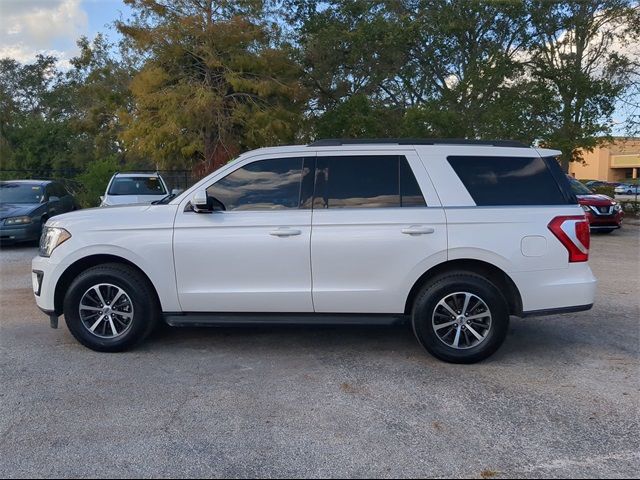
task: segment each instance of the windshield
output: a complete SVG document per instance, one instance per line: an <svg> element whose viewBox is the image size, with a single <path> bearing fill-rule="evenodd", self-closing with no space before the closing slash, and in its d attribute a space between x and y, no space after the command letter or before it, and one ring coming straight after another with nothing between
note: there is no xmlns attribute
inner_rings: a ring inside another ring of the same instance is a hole
<svg viewBox="0 0 640 480"><path fill-rule="evenodd" d="M572 192L576 195L589 195L593 194L593 192L580 182L574 178L568 177L569 183L570 183Z"/></svg>
<svg viewBox="0 0 640 480"><path fill-rule="evenodd" d="M41 186L25 183L15 183L8 182L4 183L0 183L0 203L5 204L33 204L41 202L44 194Z"/></svg>
<svg viewBox="0 0 640 480"><path fill-rule="evenodd" d="M107 195L166 195L167 193L164 186L157 176L155 177L135 177L117 176L112 182Z"/></svg>

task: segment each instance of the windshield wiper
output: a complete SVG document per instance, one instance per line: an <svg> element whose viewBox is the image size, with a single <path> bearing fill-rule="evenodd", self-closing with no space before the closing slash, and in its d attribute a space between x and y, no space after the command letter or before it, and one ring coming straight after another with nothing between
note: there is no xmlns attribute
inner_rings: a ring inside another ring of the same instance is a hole
<svg viewBox="0 0 640 480"><path fill-rule="evenodd" d="M155 205L159 204L164 204L168 203L176 197L177 195L173 193L171 193L161 199L154 201L153 201L150 203Z"/></svg>

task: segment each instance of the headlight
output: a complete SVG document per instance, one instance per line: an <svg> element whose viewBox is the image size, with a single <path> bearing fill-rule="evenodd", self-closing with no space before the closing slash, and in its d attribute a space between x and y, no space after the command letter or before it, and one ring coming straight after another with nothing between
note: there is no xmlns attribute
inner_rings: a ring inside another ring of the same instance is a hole
<svg viewBox="0 0 640 480"><path fill-rule="evenodd" d="M43 257L49 257L56 248L71 237L71 234L63 228L55 227L44 227L40 241L39 255Z"/></svg>
<svg viewBox="0 0 640 480"><path fill-rule="evenodd" d="M32 223L32 221L31 217L27 216L21 216L17 217L11 217L6 219L5 221L5 225L23 225Z"/></svg>
<svg viewBox="0 0 640 480"><path fill-rule="evenodd" d="M613 206L615 211L619 211L623 209L622 208L620 204L618 203L614 203Z"/></svg>
<svg viewBox="0 0 640 480"><path fill-rule="evenodd" d="M591 211L589 206L585 205L581 205L582 209L586 212L590 212Z"/></svg>

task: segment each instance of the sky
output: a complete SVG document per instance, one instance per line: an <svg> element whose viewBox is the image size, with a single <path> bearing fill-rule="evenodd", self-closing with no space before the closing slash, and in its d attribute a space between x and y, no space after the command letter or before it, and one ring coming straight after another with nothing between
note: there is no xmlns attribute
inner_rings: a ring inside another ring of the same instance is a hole
<svg viewBox="0 0 640 480"><path fill-rule="evenodd" d="M113 40L117 40L117 33L109 26L122 15L125 19L130 13L130 9L120 0L0 0L0 58L10 57L22 62L31 62L37 53L46 53L58 57L63 65L78 53L76 41L82 35L92 38L99 32L106 34Z"/></svg>

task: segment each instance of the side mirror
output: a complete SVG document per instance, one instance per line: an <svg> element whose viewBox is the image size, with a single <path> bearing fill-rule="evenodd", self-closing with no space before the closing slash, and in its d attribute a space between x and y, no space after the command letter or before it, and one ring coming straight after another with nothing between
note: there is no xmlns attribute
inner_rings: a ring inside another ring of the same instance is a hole
<svg viewBox="0 0 640 480"><path fill-rule="evenodd" d="M194 192L191 199L191 204L194 212L199 213L211 213L212 209L209 208L208 199L206 191L207 190L201 189Z"/></svg>
<svg viewBox="0 0 640 480"><path fill-rule="evenodd" d="M171 194L176 196L181 194L184 190L185 189L179 189L175 188L177 189L172 189Z"/></svg>
<svg viewBox="0 0 640 480"><path fill-rule="evenodd" d="M211 213L217 211L222 211L226 210L224 204L214 197L208 196L205 189L195 191L193 194L191 200L191 205L194 212L199 213Z"/></svg>

